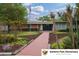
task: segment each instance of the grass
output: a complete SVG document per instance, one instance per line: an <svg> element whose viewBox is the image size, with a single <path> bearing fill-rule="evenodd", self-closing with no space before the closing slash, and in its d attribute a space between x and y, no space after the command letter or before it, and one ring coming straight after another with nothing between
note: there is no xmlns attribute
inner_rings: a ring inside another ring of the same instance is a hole
<svg viewBox="0 0 79 59"><path fill-rule="evenodd" d="M27 31L29 32L25 31L24 31L22 32L18 32L17 34L18 36L21 35L19 36L23 35L21 36L26 35L36 35L40 32L35 31L31 32L33 31ZM12 33L8 33L4 34L0 34L2 36L14 36L16 34Z"/></svg>
<svg viewBox="0 0 79 59"><path fill-rule="evenodd" d="M0 36L14 36L14 34L10 33L11 34L7 33L9 34L0 34Z"/></svg>
<svg viewBox="0 0 79 59"><path fill-rule="evenodd" d="M14 42L8 43L6 43L12 46L15 45L24 45L28 43L29 41L25 39L18 39ZM0 45L4 45L5 44L0 44Z"/></svg>
<svg viewBox="0 0 79 59"><path fill-rule="evenodd" d="M7 44L14 45L24 45L28 43L29 41L25 39L18 39L14 42L9 43Z"/></svg>
<svg viewBox="0 0 79 59"><path fill-rule="evenodd" d="M59 40L61 41L68 38L68 36L66 36L62 38Z"/></svg>
<svg viewBox="0 0 79 59"><path fill-rule="evenodd" d="M54 32L50 31L50 33L57 34L67 34L67 32L57 32L59 31Z"/></svg>
<svg viewBox="0 0 79 59"><path fill-rule="evenodd" d="M20 37L16 38L16 41L15 42L7 43L8 44L13 45L17 44L20 45L24 45L28 43L29 42L27 38ZM36 35L40 33L35 31L35 32L28 31L30 32L20 32L16 35L20 36L24 36L27 35L25 36L30 35ZM5 37L6 36L15 36L15 34L13 33L10 33L6 34L0 34L0 35ZM4 45L5 44L1 44L0 42L0 45Z"/></svg>
<svg viewBox="0 0 79 59"><path fill-rule="evenodd" d="M20 32L19 31L18 36L30 35L36 35L40 32L32 31L34 32L30 31L28 32Z"/></svg>
<svg viewBox="0 0 79 59"><path fill-rule="evenodd" d="M66 34L68 32L54 32L54 34Z"/></svg>

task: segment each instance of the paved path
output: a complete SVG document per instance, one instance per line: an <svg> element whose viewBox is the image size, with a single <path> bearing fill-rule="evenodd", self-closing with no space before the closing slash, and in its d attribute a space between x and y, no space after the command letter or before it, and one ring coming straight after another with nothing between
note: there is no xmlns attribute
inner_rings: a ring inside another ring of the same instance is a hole
<svg viewBox="0 0 79 59"><path fill-rule="evenodd" d="M25 56L23 55L28 56L40 56L41 54L41 49L47 49L48 47L48 42L49 36L49 32L44 32L31 43L20 52L16 55L22 55Z"/></svg>

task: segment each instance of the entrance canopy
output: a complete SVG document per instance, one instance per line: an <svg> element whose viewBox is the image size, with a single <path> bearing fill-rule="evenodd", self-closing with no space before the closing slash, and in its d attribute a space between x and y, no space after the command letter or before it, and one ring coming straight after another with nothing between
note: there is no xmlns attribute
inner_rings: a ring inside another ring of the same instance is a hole
<svg viewBox="0 0 79 59"><path fill-rule="evenodd" d="M53 24L43 24L43 31L52 31L52 28Z"/></svg>

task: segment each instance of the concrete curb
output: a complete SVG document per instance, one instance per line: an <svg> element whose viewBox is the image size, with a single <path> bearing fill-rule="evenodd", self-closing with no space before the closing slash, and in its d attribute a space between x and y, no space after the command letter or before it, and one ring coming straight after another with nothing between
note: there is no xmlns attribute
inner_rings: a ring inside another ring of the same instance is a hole
<svg viewBox="0 0 79 59"><path fill-rule="evenodd" d="M1 51L0 56L8 56L12 55L12 52L2 52Z"/></svg>
<svg viewBox="0 0 79 59"><path fill-rule="evenodd" d="M32 38L32 40L28 42L29 43L25 45L19 49L14 52L0 52L0 56L5 56L16 55L18 53L27 46L34 40Z"/></svg>
<svg viewBox="0 0 79 59"><path fill-rule="evenodd" d="M16 55L18 53L27 46L33 41L33 39L29 42L27 42L29 43L25 45L19 49L12 53L12 55Z"/></svg>
<svg viewBox="0 0 79 59"><path fill-rule="evenodd" d="M1 51L0 56L9 56L18 54L19 52L27 46L32 42L35 40L33 39L30 41L25 45L19 49L14 52L2 52ZM36 39L38 37L37 35ZM39 36L40 36L40 35L39 34Z"/></svg>

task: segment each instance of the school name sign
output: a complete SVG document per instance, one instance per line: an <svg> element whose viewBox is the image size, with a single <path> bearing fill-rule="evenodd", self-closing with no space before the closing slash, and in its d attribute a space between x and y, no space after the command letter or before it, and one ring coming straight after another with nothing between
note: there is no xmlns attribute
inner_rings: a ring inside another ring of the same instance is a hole
<svg viewBox="0 0 79 59"><path fill-rule="evenodd" d="M47 56L60 55L79 55L79 49L42 49L42 54L41 52L42 56Z"/></svg>

